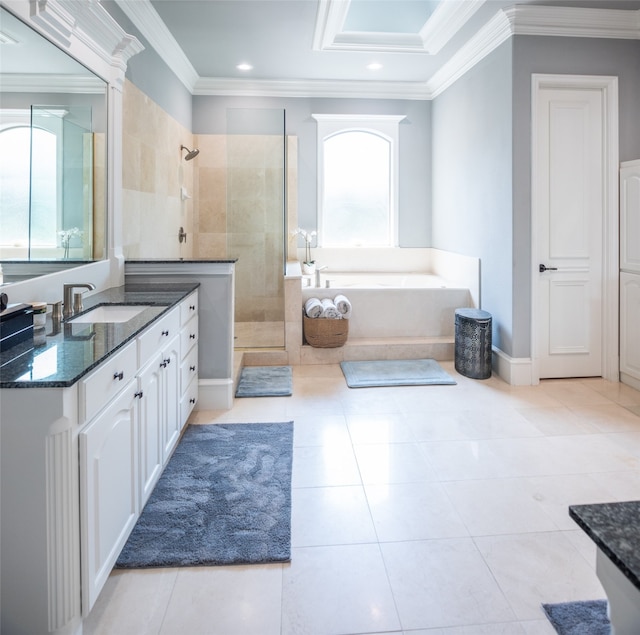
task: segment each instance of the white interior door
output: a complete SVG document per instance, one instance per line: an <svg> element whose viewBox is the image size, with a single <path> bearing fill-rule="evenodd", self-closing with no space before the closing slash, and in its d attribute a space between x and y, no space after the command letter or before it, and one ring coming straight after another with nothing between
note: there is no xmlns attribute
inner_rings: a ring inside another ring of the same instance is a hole
<svg viewBox="0 0 640 635"><path fill-rule="evenodd" d="M604 146L603 91L597 88L539 88L536 101L534 133L534 193L533 230L536 234L534 242L534 279L535 309L534 322L539 378L602 376L603 372L603 244L605 233L605 201L606 171Z"/></svg>

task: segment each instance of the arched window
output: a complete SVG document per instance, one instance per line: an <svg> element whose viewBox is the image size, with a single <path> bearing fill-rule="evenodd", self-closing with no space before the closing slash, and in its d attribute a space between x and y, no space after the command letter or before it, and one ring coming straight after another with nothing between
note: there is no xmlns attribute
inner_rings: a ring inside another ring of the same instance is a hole
<svg viewBox="0 0 640 635"><path fill-rule="evenodd" d="M4 246L55 246L56 242L57 177L56 170L57 139L55 134L41 128L19 125L0 129L0 204L3 211L0 231L1 241ZM37 163L30 160L32 156L37 159Z"/></svg>
<svg viewBox="0 0 640 635"><path fill-rule="evenodd" d="M397 245L397 189L398 123L403 117L313 115L318 122L318 209L319 245L323 247L391 247Z"/></svg>

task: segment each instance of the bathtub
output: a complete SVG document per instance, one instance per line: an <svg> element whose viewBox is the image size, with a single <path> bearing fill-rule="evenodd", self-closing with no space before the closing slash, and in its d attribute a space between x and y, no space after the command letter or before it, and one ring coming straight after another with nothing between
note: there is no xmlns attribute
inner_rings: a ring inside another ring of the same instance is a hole
<svg viewBox="0 0 640 635"><path fill-rule="evenodd" d="M304 304L309 297L332 298L339 294L345 295L351 303L353 309L349 327L349 339L453 337L454 333L454 313L456 308L473 307L469 289L453 286L437 275L422 273L346 273L323 271L321 275L321 288L306 285L315 283L315 277L303 277L302 299Z"/></svg>

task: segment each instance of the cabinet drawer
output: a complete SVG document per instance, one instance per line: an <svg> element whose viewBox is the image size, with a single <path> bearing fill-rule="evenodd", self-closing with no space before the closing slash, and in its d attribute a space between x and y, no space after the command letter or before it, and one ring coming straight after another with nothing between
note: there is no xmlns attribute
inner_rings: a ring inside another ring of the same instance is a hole
<svg viewBox="0 0 640 635"><path fill-rule="evenodd" d="M187 390L181 399L180 406L180 418L182 426L185 424L198 399L198 382L195 378L187 388Z"/></svg>
<svg viewBox="0 0 640 635"><path fill-rule="evenodd" d="M181 365L181 384L180 382L181 390L181 395L184 394L191 380L198 375L198 347L193 347Z"/></svg>
<svg viewBox="0 0 640 635"><path fill-rule="evenodd" d="M198 315L198 293L197 290L180 303L180 323L182 327L194 316Z"/></svg>
<svg viewBox="0 0 640 635"><path fill-rule="evenodd" d="M181 340L180 344L181 350L181 357L184 358L198 341L199 325L197 316L194 316L181 330Z"/></svg>
<svg viewBox="0 0 640 635"><path fill-rule="evenodd" d="M137 356L136 345L133 341L121 351L110 357L96 370L88 376L80 381L80 392L79 415L83 422L91 419L122 390L135 375L137 370Z"/></svg>
<svg viewBox="0 0 640 635"><path fill-rule="evenodd" d="M138 345L139 365L142 366L157 352L163 349L168 342L179 332L179 309L175 308L174 310L143 332L138 338Z"/></svg>

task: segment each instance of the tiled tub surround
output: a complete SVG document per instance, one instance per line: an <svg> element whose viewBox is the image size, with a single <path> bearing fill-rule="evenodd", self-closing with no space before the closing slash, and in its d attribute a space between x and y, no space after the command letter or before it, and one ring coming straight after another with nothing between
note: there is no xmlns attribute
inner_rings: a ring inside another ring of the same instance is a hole
<svg viewBox="0 0 640 635"><path fill-rule="evenodd" d="M189 412L197 400L197 376L182 372L191 355L197 354L197 282L168 285L126 285L87 296L83 313L101 305L146 305L142 313L123 323L82 323L47 319L42 346L38 335L26 348L13 347L4 353L0 370L1 496L1 631L15 635L72 634L82 633L82 618L87 615L144 503L146 492L154 485L177 442Z"/></svg>
<svg viewBox="0 0 640 635"><path fill-rule="evenodd" d="M199 283L181 283L169 285L140 284L117 287L85 297L83 313L103 304L136 305L149 305L147 309L127 322L117 323L74 324L73 320L54 323L48 313L45 329L45 343L37 347L29 340L0 354L0 388L44 388L69 387L117 351L145 328L168 311L197 288Z"/></svg>
<svg viewBox="0 0 640 635"><path fill-rule="evenodd" d="M627 501L597 504L575 505L569 507L569 514L595 543L598 549L596 560L596 572L608 596L610 617L612 624L612 632L616 635L633 635L638 633L640 628L640 501Z"/></svg>

